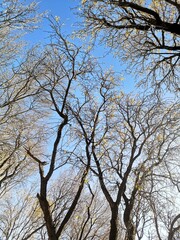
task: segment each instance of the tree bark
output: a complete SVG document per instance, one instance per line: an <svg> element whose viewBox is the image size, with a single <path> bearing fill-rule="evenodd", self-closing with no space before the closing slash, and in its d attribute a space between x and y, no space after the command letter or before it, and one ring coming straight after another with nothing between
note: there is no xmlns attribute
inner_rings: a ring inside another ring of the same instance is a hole
<svg viewBox="0 0 180 240"><path fill-rule="evenodd" d="M126 202L126 207L124 213L124 223L126 227L126 235L125 240L135 240L135 228L131 218L131 213L133 208L133 204L131 203Z"/></svg>
<svg viewBox="0 0 180 240"><path fill-rule="evenodd" d="M117 240L118 238L118 206L117 204L113 204L115 205L111 207L111 214L112 212L110 223L110 231L109 240Z"/></svg>
<svg viewBox="0 0 180 240"><path fill-rule="evenodd" d="M56 235L56 230L54 225L52 219L49 208L49 205L46 199L44 199L39 195L36 196L38 197L40 204L41 208L44 214L44 217L47 230L48 234L49 240L58 240L57 233Z"/></svg>

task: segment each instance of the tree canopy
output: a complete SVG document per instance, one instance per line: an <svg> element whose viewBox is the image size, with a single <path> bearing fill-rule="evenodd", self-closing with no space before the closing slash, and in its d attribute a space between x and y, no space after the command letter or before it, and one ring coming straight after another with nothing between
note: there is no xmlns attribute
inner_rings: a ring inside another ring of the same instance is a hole
<svg viewBox="0 0 180 240"><path fill-rule="evenodd" d="M85 18L85 24L84 31L92 34L96 37L100 37L100 41L106 43L109 47L113 48L116 54L122 59L129 62L136 70L138 75L140 73L144 73L144 82L147 82L147 78L155 88L162 89L164 85L173 91L179 91L179 65L180 47L179 43L180 31L180 6L179 2L175 0L145 1L140 0L136 1L115 1L100 0L96 1L82 1L82 11L81 15Z"/></svg>
<svg viewBox="0 0 180 240"><path fill-rule="evenodd" d="M44 43L27 47L22 44L22 37L26 32L36 29L38 22L44 15L38 13L36 2L25 5L25 2L10 0L1 2L0 17L1 24L0 31L0 60L0 94L1 98L0 113L1 140L0 145L0 239L5 240L60 240L147 240L176 240L180 238L180 209L178 204L180 199L179 162L179 133L180 127L179 100L176 96L178 90L179 38L179 16L180 6L178 1L169 0L155 1L81 1L81 10L76 13L82 15L85 22L79 31L68 35L64 34L62 25L57 16L46 16L49 26L48 37ZM144 89L136 87L132 93L123 88L122 73L116 73L113 67L105 68L97 57L93 57L93 49L99 43L105 43L107 48L120 57L119 61L127 60L127 67L133 70L136 65L140 81L144 83ZM88 39L95 39L94 44L87 48L84 36ZM80 33L83 41L75 39Z"/></svg>

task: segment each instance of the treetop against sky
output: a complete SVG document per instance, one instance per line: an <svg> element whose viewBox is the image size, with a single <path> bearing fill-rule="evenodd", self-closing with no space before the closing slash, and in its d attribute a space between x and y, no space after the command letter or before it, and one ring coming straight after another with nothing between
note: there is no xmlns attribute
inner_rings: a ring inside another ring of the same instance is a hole
<svg viewBox="0 0 180 240"><path fill-rule="evenodd" d="M179 62L179 3L175 0L144 1L140 0L118 1L99 0L95 1L40 1L38 11L36 3L13 0L4 0L0 10L0 172L0 239L5 240L62 240L176 240L180 238L180 210L178 202L180 198L180 183L179 178L180 166L179 159L180 115L177 83L179 79L178 66ZM140 82L142 88L134 87L134 75ZM41 13L45 10L50 11L43 17ZM173 98L167 98L170 90ZM123 73L131 71L131 76ZM25 38L27 45L22 44ZM176 25L177 29L169 28Z"/></svg>
<svg viewBox="0 0 180 240"><path fill-rule="evenodd" d="M164 86L169 89L177 89L173 92L178 92L178 73L179 51L179 34L178 36L179 22L178 13L179 5L177 1L176 2L163 0L159 1L108 1L104 0L94 1L86 1L71 0L67 1L41 1L39 4L39 11L47 11L63 24L62 30L66 33L71 34L75 32L79 39L75 38L73 41L86 45L90 44L93 45L93 54L101 59L105 66L113 66L116 72L124 73L126 80L124 84L127 88L131 86L130 90L134 89L134 79L142 80L145 85L149 82L153 86L160 89ZM32 35L35 40L46 38L44 33L49 29L48 23L44 19L41 30ZM95 44L92 43L96 39Z"/></svg>
<svg viewBox="0 0 180 240"><path fill-rule="evenodd" d="M62 31L65 35L69 35L73 39L71 40L80 46L84 45L87 50L93 42L90 38L83 37L83 40L81 37L79 38L80 35L74 32L78 31L80 23L84 22L86 20L76 13L81 11L82 2L77 0L59 1L54 0L52 1L47 1L43 0L38 3L38 12L44 12L46 16L53 17L61 23L62 27ZM97 43L94 48L90 53L99 59L99 62L103 64L105 68L113 68L115 72L117 72L120 76L121 81L126 77L126 81L123 82L122 85L128 92L134 90L134 84L135 74L130 74L130 70L126 67L126 63L118 60L118 58L114 56L112 51L104 44ZM35 43L44 43L48 41L48 36L50 29L50 24L47 19L43 19L43 20L40 24L40 28L29 34L25 36L25 40L30 44ZM26 2L31 2L30 0Z"/></svg>

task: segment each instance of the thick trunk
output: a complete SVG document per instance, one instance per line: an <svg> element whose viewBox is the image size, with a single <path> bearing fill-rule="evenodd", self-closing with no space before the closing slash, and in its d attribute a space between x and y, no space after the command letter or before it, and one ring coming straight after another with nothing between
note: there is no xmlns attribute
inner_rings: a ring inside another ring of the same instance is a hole
<svg viewBox="0 0 180 240"><path fill-rule="evenodd" d="M110 231L109 240L117 240L118 238L118 205L114 205L116 206L111 207L111 211L112 215L111 216L110 227Z"/></svg>
<svg viewBox="0 0 180 240"><path fill-rule="evenodd" d="M126 236L125 240L135 240L135 228L131 217L132 207L133 209L133 204L131 204L127 202L126 203L126 207L124 213L124 223L126 227Z"/></svg>

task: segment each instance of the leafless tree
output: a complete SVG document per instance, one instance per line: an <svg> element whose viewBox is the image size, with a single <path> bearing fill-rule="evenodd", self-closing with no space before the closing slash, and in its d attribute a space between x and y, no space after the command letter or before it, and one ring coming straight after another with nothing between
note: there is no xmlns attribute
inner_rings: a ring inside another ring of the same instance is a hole
<svg viewBox="0 0 180 240"><path fill-rule="evenodd" d="M101 79L101 83L99 87L99 92L94 93L94 89L91 91L84 91L84 97L85 101L81 104L80 111L71 110L73 114L76 118L79 125L79 133L80 137L85 139L90 142L91 148L90 153L93 159L91 166L91 170L94 175L98 177L100 185L106 199L109 204L111 211L109 239L113 240L125 234L125 239L133 240L137 234L137 229L134 222L133 212L136 204L140 201L138 199L142 188L146 185L146 181L149 182L149 177L154 169L161 167L163 168L163 164L168 161L170 153L173 154L177 147L176 142L178 138L178 118L176 113L178 112L178 104L173 104L167 105L154 98L139 96L134 97L130 95L117 94L113 88L113 77L109 74L105 74ZM124 225L125 229L119 227L119 209L123 216ZM149 185L153 185L152 178ZM96 98L92 95L95 94Z"/></svg>
<svg viewBox="0 0 180 240"><path fill-rule="evenodd" d="M91 58L79 48L62 36L60 26L54 19L50 19L52 31L50 35L50 43L46 45L40 62L33 73L33 75L40 90L39 94L34 103L36 106L40 106L40 113L44 116L45 112L50 114L46 116L46 130L43 138L40 132L41 141L35 145L30 144L25 148L30 160L36 162L39 167L40 181L40 191L37 196L43 213L48 234L49 239L59 239L65 227L72 215L75 209L83 189L86 177L89 171L91 158L86 148L85 150L87 159L86 166L81 166L80 177L78 180L79 184L75 192L71 198L71 204L69 206L65 215L60 215L60 217L64 216L59 223L56 222L56 217L53 215L48 198L50 189L49 190L49 185L53 178L58 172L61 173L61 168L71 160L71 149L75 151L77 147L73 145L79 145L75 138L70 139L68 140L69 133L71 126L70 124L71 120L68 114L68 110L67 105L73 103L74 94L74 90L78 85L77 78L82 78L91 74L93 65L91 63ZM37 150L41 147L41 143L49 145L50 150L48 150L46 154L42 152L37 155ZM79 160L75 156L74 161ZM35 75L37 71L39 75ZM27 62L25 65L28 68ZM55 213L59 215L61 213ZM49 119L51 122L48 123Z"/></svg>
<svg viewBox="0 0 180 240"><path fill-rule="evenodd" d="M131 240L147 238L160 240L164 239L173 240L179 237L179 208L174 197L179 198L179 182L178 178L179 168L177 152L179 145L179 103L143 94L127 94L123 92L119 82L119 76L115 75L112 69L103 70L95 59L90 56L89 52L69 41L69 37L62 36L60 23L54 18L49 19L51 27L49 42L42 49L34 48L29 50L24 60L14 68L8 60L6 65L1 64L10 70L2 73L2 82L0 86L0 93L2 98L0 119L1 133L0 154L0 181L1 185L0 194L3 208L0 212L3 220L0 225L1 236L5 239L48 239L53 240L64 239L83 240L88 239ZM155 64L150 71L156 75L156 66L159 71L167 71L171 57L174 62L173 69L166 75L160 72L164 79L154 80L154 84L166 83L168 87L177 87L176 77L178 60L178 30L169 27L175 26L179 27L179 19L177 15L179 3L171 1L164 1L167 12L153 1L150 7L141 2L136 3L124 1L101 1L93 2L83 1L83 7L84 13L87 18L87 30L96 33L103 29L108 43L112 40L112 47L118 48L118 44L133 57L139 57L140 64L160 49L166 52L155 54ZM29 182L35 177L39 186L37 197L29 191L25 198L20 195L18 199L10 200L8 195L13 193L17 196L15 185L21 182L22 186L29 189ZM167 22L168 15L171 8L175 11L173 17ZM12 17L9 18L10 27L17 26ZM10 2L18 10L16 1ZM8 52L12 59L17 54ZM21 7L20 17L24 15ZM166 59L169 50L171 56ZM172 77L172 86L169 81ZM136 49L141 45L141 50ZM24 22L30 24L30 20ZM171 43L171 48L167 47Z"/></svg>

